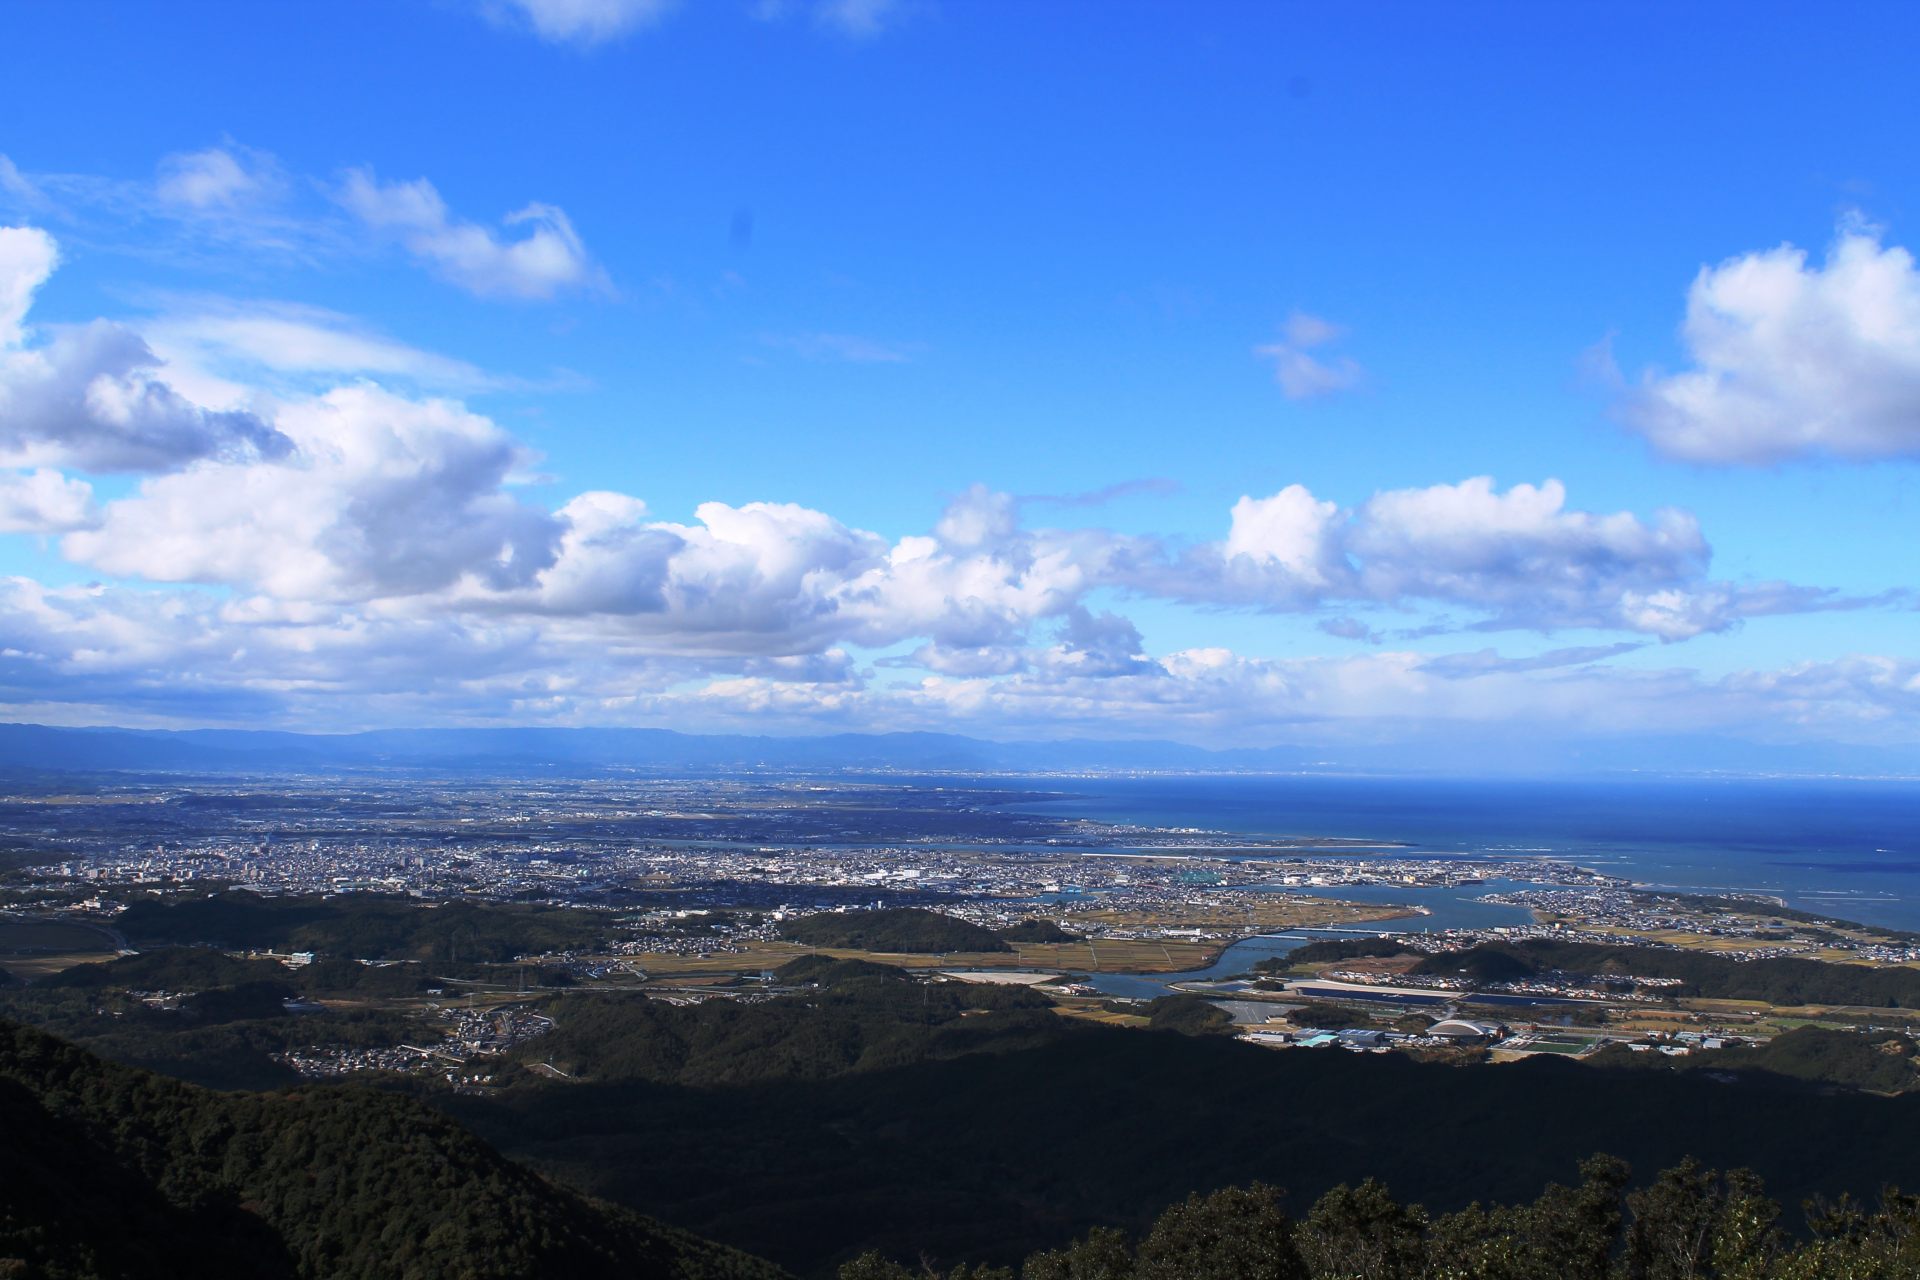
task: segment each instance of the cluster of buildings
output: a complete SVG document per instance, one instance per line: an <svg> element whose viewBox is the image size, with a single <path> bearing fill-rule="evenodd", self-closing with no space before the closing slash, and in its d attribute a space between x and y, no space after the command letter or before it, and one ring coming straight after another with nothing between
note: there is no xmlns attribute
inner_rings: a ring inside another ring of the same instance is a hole
<svg viewBox="0 0 1920 1280"><path fill-rule="evenodd" d="M1756 900L1750 912L1710 904L1706 901L1615 886L1600 887L1559 884L1489 896L1482 900L1526 907L1542 915L1579 921L1584 930L1552 929L1551 937L1619 943L1622 933L1644 939L1664 933L1682 933L1737 942L1739 946L1719 951L1736 960L1800 956L1819 951L1853 952L1861 959L1881 963L1920 963L1920 940L1884 937L1850 926L1841 927L1765 914L1768 903Z"/></svg>
<svg viewBox="0 0 1920 1280"><path fill-rule="evenodd" d="M1457 1018L1445 1018L1418 1032L1376 1028L1349 1028L1333 1030L1310 1027L1253 1026L1236 1033L1241 1040L1266 1047L1339 1048L1354 1052L1382 1052L1407 1049L1452 1047L1461 1048L1496 1047L1509 1036L1509 1028L1502 1024Z"/></svg>
<svg viewBox="0 0 1920 1280"><path fill-rule="evenodd" d="M458 1086L484 1085L491 1077L491 1068L485 1061L552 1030L553 1020L531 1009L511 1005L482 1009L447 1006L435 1010L443 1039L418 1045L305 1048L273 1055L303 1077L322 1078L372 1071L442 1076Z"/></svg>
<svg viewBox="0 0 1920 1280"><path fill-rule="evenodd" d="M1341 840L1243 837L1194 828L1159 828L1040 816L1007 807L1005 793L746 782L736 779L614 779L550 783L276 781L272 786L234 783L210 792L140 783L62 811L60 823L32 831L39 846L59 850L30 872L30 884L53 894L93 893L103 912L133 894L229 884L276 896L369 892L435 899L472 898L644 911L732 907L766 913L910 901L967 914L992 927L1035 913L1070 916L1104 908L1163 916L1282 887L1326 894L1351 886L1455 887L1514 873L1514 862L1426 858L1399 847ZM644 918L630 935L670 952L719 946L760 926L748 921L703 939L674 928L647 930ZM1528 864L1527 877L1544 884L1594 885L1606 880L1571 864Z"/></svg>

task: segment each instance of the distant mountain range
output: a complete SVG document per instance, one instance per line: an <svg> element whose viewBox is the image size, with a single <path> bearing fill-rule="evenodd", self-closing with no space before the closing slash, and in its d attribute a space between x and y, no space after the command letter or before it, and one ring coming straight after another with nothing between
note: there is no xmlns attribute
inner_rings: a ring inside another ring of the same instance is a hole
<svg viewBox="0 0 1920 1280"><path fill-rule="evenodd" d="M404 729L335 734L220 729L148 730L0 724L0 768L59 771L272 772L444 767L463 770L612 767L1037 771L1069 769L1292 770L1308 762L1298 749L1214 751L1168 742L1068 742L1004 743L936 733L846 734L806 737L689 734L649 728L484 728Z"/></svg>
<svg viewBox="0 0 1920 1280"><path fill-rule="evenodd" d="M1428 735L1375 743L1212 750L1175 742L1075 740L1000 742L940 733L841 734L799 737L689 734L654 728L465 728L393 729L344 734L224 729L159 730L0 724L0 769L9 772L139 772L231 774L420 769L467 772L592 771L623 767L703 771L720 769L1041 772L1374 772L1437 775L1495 774L1513 776L1642 772L1666 774L1709 772L1920 777L1920 747L1766 746L1713 738L1615 738L1573 742L1516 735L1454 739Z"/></svg>

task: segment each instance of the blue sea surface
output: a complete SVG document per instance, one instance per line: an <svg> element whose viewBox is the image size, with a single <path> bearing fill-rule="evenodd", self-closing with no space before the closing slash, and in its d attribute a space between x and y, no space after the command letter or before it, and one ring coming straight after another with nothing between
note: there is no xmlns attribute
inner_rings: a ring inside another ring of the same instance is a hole
<svg viewBox="0 0 1920 1280"><path fill-rule="evenodd" d="M1854 780L1646 779L1594 782L1441 781L1428 779L1301 776L1198 776L1048 779L1056 797L1036 804L1047 812L1150 827L1200 828L1240 835L1333 837L1404 844L1406 848L1353 850L1355 858L1431 857L1512 859L1566 860L1647 886L1709 893L1740 890L1768 893L1796 908L1887 927L1920 931L1920 784ZM1526 885L1499 881L1456 888L1346 887L1325 891L1340 898L1424 906L1429 914L1380 927L1440 929L1526 923L1525 911L1475 900ZM1095 984L1112 995L1163 995L1171 982L1242 974L1257 960L1291 950L1305 938L1253 938L1232 946L1207 970L1153 977L1101 974Z"/></svg>
<svg viewBox="0 0 1920 1280"><path fill-rule="evenodd" d="M1149 826L1205 828L1243 835L1335 837L1405 843L1410 849L1355 851L1354 857L1447 856L1562 859L1651 886L1706 892L1744 890L1778 895L1793 907L1884 926L1920 931L1920 783L1849 780L1649 779L1591 782L1446 781L1398 778L1298 776L1206 776L1048 779L1059 798L1038 803L1045 811Z"/></svg>

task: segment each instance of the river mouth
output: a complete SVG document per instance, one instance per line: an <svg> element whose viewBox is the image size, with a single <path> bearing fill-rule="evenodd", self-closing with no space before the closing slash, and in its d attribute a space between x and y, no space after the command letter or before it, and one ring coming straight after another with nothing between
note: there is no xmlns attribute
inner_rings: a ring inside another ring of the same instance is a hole
<svg viewBox="0 0 1920 1280"><path fill-rule="evenodd" d="M1399 933L1527 925L1533 919L1527 908L1477 900L1484 896L1540 887L1532 881L1498 879L1470 885L1421 887L1388 885L1353 885L1311 891L1275 886L1271 890L1308 897L1420 908L1422 914L1365 925L1323 929L1304 928L1242 939L1228 946L1212 966L1179 973L1151 974L1102 973L1090 976L1088 984L1105 995L1134 999L1152 999L1171 994L1179 984L1218 981L1246 975L1261 960L1281 956L1315 940Z"/></svg>

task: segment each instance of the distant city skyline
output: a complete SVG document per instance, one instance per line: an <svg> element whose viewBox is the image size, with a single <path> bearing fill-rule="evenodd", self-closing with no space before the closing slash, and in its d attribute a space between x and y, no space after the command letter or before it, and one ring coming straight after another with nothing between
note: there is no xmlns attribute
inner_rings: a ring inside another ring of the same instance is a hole
<svg viewBox="0 0 1920 1280"><path fill-rule="evenodd" d="M949 732L990 739L1166 739L1210 748L1419 744L1512 765L1516 739L1620 763L1623 743L1717 739L1807 761L1919 750L1920 190L1906 124L1920 112L1910 6L1698 5L1656 15L1588 4L1385 9L905 0L404 0L319 7L9 5L0 101L0 721L152 727L657 726L698 733Z"/></svg>

